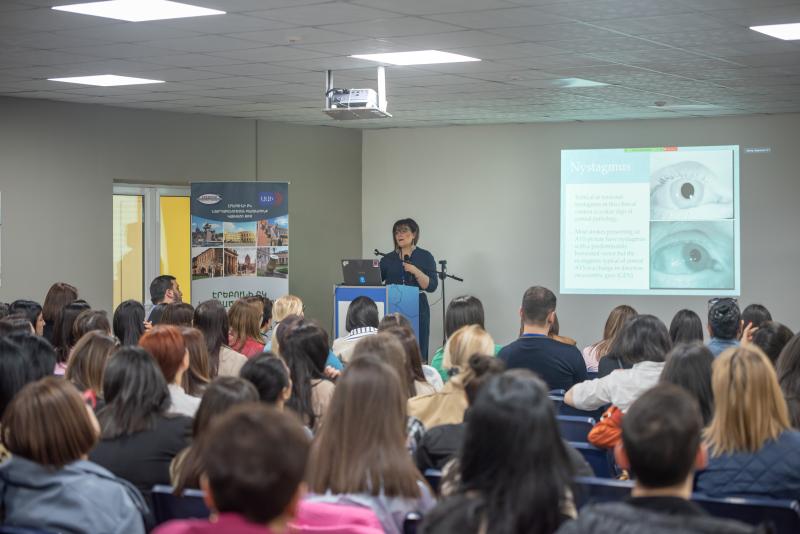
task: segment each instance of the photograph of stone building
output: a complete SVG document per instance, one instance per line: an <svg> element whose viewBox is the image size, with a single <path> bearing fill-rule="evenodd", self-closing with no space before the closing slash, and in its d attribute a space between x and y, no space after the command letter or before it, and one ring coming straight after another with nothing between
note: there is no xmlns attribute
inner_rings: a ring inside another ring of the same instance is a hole
<svg viewBox="0 0 800 534"><path fill-rule="evenodd" d="M223 276L223 248L193 248L192 261L192 279L198 279L218 277Z"/></svg>
<svg viewBox="0 0 800 534"><path fill-rule="evenodd" d="M223 243L223 223L220 221L215 221L196 216L192 216L191 222L192 234L191 240L192 246L199 247L206 247L221 246Z"/></svg>
<svg viewBox="0 0 800 534"><path fill-rule="evenodd" d="M288 216L284 216L271 219L267 219L258 221L257 240L258 246L281 247L288 246L289 242L288 225Z"/></svg>
<svg viewBox="0 0 800 534"><path fill-rule="evenodd" d="M288 247L258 247L257 272L258 276L274 277L279 278L288 278L288 265L289 261L288 252Z"/></svg>
<svg viewBox="0 0 800 534"><path fill-rule="evenodd" d="M224 222L224 241L226 245L256 245L256 221L251 222L238 223L228 222Z"/></svg>
<svg viewBox="0 0 800 534"><path fill-rule="evenodd" d="M254 247L241 247L231 248L225 247L225 269L224 273L226 277L233 276L256 276L257 254L257 249Z"/></svg>

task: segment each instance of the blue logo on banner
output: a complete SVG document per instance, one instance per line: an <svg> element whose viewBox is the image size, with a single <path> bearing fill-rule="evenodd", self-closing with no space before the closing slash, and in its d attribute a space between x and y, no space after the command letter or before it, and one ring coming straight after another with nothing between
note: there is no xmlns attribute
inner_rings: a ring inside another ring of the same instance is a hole
<svg viewBox="0 0 800 534"><path fill-rule="evenodd" d="M359 276L359 282L360 284L364 284L366 283L366 279L365 276Z"/></svg>
<svg viewBox="0 0 800 534"><path fill-rule="evenodd" d="M278 192L260 192L259 195L259 201L262 206L271 207L275 207L280 206L283 202L283 197L282 193Z"/></svg>

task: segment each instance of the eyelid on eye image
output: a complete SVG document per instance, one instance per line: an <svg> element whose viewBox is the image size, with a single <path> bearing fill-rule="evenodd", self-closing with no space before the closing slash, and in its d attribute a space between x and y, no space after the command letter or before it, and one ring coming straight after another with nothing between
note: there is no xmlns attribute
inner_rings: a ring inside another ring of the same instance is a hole
<svg viewBox="0 0 800 534"><path fill-rule="evenodd" d="M697 161L681 161L660 168L652 173L650 198L651 206L651 219L656 220L680 220L709 219L714 220L733 218L732 192L726 183L727 176L721 177L707 166Z"/></svg>

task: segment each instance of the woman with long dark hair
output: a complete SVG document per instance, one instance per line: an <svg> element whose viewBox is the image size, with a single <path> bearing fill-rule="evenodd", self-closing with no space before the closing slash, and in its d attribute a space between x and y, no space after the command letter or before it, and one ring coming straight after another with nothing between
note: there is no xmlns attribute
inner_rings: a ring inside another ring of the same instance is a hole
<svg viewBox="0 0 800 534"><path fill-rule="evenodd" d="M228 316L224 306L217 300L208 300L199 304L194 313L193 326L202 332L206 343L209 357L209 375L212 379L217 376L238 376L242 366L246 363L247 359L244 355L235 351L228 346L229 327Z"/></svg>
<svg viewBox="0 0 800 534"><path fill-rule="evenodd" d="M292 382L292 396L286 404L302 417L305 424L313 430L319 429L333 394L335 385L325 376L325 365L329 350L328 336L324 329L312 322L301 320L287 333L285 340L280 338L280 354L289 368ZM283 328L279 328L278 336L282 336Z"/></svg>
<svg viewBox="0 0 800 534"><path fill-rule="evenodd" d="M666 357L666 363L662 371L660 379L661 382L668 382L682 387L696 399L699 405L704 426L710 422L714 409L714 398L711 384L712 368L714 357L710 350L699 341L691 343L682 343L676 344Z"/></svg>
<svg viewBox="0 0 800 534"><path fill-rule="evenodd" d="M43 330L43 335L51 344L56 345L57 341L54 335L55 326L60 322L62 312L64 307L78 299L78 292L76 288L69 284L61 282L57 282L50 287L44 301L42 308L42 315L45 322Z"/></svg>
<svg viewBox="0 0 800 534"><path fill-rule="evenodd" d="M191 433L192 419L185 416L168 414L171 404L170 393L165 379L154 358L142 347L123 347L109 359L103 379L103 389L106 405L97 414L101 429L100 443L89 454L91 460L103 466L116 475L132 483L147 497L155 484L170 484L169 467L173 457L188 445Z"/></svg>
<svg viewBox="0 0 800 534"><path fill-rule="evenodd" d="M68 357L71 350L78 338L75 335L73 327L78 316L84 311L90 309L89 304L83 300L77 300L63 307L59 317L59 321L54 325L53 336L54 340L53 344L57 354L58 359L55 374L61 375L65 374Z"/></svg>
<svg viewBox="0 0 800 534"><path fill-rule="evenodd" d="M527 370L513 370L492 378L481 388L465 419L466 429L458 466L461 478L458 493L444 501L425 518L424 531L429 534L452 532L454 522L460 522L458 531L467 534L486 532L497 534L551 534L557 530L562 521L576 515L570 489L573 471L565 445L560 436L553 405L544 382Z"/></svg>
<svg viewBox="0 0 800 534"><path fill-rule="evenodd" d="M118 338L121 344L125 346L133 346L138 345L139 338L144 334L144 328L145 310L143 305L139 302L135 300L125 300L117 308L114 313L112 322L114 335Z"/></svg>

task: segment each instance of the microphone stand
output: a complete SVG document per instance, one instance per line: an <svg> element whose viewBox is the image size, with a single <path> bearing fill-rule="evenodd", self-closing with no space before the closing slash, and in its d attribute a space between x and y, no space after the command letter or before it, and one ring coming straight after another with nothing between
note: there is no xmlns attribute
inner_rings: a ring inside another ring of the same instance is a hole
<svg viewBox="0 0 800 534"><path fill-rule="evenodd" d="M436 273L439 277L441 281L442 301L442 333L443 337L442 346L444 346L446 342L446 309L447 301L446 303L445 283L446 279L450 278L456 281L463 282L462 278L447 273L447 260L439 260L441 270Z"/></svg>

